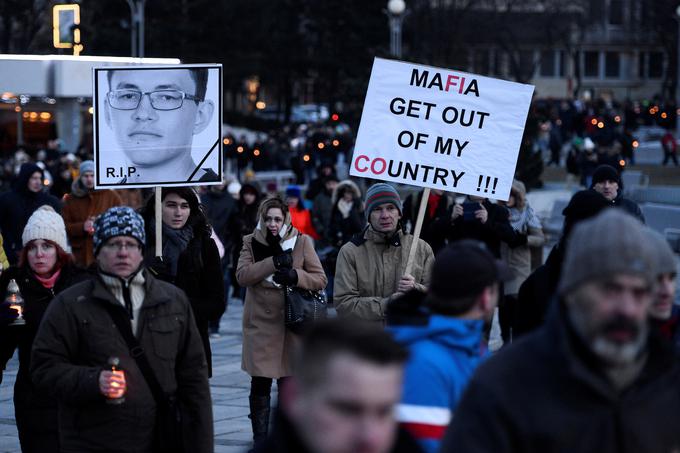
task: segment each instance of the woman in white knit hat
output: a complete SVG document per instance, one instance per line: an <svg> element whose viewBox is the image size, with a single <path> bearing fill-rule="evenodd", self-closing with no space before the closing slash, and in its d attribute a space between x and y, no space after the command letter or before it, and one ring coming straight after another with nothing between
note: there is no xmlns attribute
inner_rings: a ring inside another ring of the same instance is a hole
<svg viewBox="0 0 680 453"><path fill-rule="evenodd" d="M15 280L24 300L23 316L26 325L9 325L18 315L17 311L3 304L0 309L0 370L3 370L16 349L19 348L19 368L14 389L15 414L22 452L59 452L59 443L56 401L49 396L38 392L31 383L29 372L31 347L39 325L50 302L56 294L86 278L85 273L74 266L68 243L63 218L49 206L45 205L36 210L29 219L22 233L22 248L18 265L10 267L0 277L0 301L5 299L10 280Z"/></svg>

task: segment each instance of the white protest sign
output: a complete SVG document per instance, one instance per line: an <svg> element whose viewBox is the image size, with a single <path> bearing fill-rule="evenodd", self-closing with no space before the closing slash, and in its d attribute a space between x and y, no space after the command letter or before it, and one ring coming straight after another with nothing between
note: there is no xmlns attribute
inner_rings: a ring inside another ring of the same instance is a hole
<svg viewBox="0 0 680 453"><path fill-rule="evenodd" d="M222 180L222 66L217 64L203 65L184 65L101 67L93 68L95 189L117 189L158 186L208 185L220 184Z"/></svg>
<svg viewBox="0 0 680 453"><path fill-rule="evenodd" d="M463 72L376 58L373 65L350 170L351 175L401 183L502 200L508 200L510 192L527 115L533 92L534 86L495 79Z"/></svg>

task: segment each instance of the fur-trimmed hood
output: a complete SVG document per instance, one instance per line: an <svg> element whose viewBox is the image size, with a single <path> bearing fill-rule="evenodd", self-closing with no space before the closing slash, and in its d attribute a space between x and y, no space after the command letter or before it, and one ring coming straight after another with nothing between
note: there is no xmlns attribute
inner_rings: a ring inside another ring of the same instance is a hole
<svg viewBox="0 0 680 453"><path fill-rule="evenodd" d="M338 184L333 192L332 197L332 203L334 206L339 197L347 190L349 190L353 192L355 200L361 202L362 196L361 191L356 183L348 179L342 181Z"/></svg>

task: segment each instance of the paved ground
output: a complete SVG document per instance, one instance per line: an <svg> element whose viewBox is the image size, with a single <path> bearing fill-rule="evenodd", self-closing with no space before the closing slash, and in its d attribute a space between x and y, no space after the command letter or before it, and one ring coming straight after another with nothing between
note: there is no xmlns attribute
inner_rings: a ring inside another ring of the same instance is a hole
<svg viewBox="0 0 680 453"><path fill-rule="evenodd" d="M238 453L246 451L249 447L252 437L249 419L246 417L249 411L248 404L249 378L240 368L241 358L241 322L242 308L240 300L230 301L229 310L222 320L221 327L222 336L218 339L211 340L213 356L213 376L211 383L213 402L215 441L215 453ZM0 453L20 451L14 415L13 396L13 387L18 366L16 357L8 364L0 390Z"/></svg>

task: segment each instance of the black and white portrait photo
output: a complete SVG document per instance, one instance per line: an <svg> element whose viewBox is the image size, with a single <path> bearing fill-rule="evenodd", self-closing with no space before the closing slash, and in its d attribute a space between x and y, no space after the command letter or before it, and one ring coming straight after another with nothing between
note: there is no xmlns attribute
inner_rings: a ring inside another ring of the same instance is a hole
<svg viewBox="0 0 680 453"><path fill-rule="evenodd" d="M97 188L216 184L221 182L222 175L221 126L221 65L174 65L170 66L138 66L94 68L95 183Z"/></svg>

